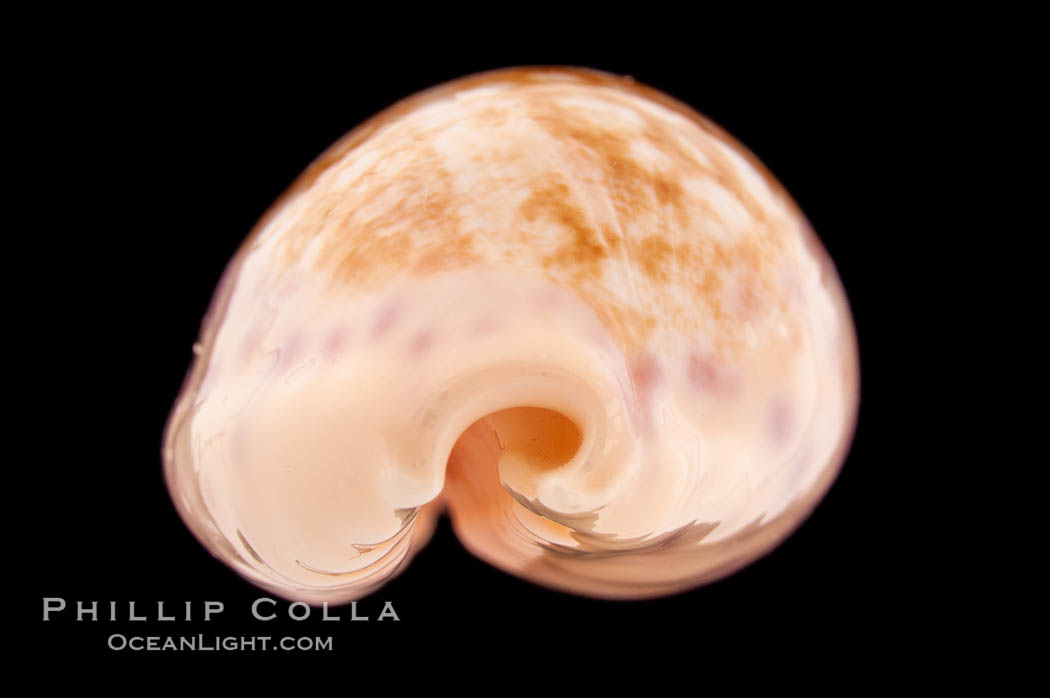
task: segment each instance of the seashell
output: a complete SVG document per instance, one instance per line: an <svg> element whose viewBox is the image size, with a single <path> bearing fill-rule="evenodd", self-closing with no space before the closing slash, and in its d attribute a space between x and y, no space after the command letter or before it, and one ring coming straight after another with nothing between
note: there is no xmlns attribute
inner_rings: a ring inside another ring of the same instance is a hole
<svg viewBox="0 0 1050 698"><path fill-rule="evenodd" d="M284 598L342 603L366 595L401 571L447 508L457 536L475 555L513 574L555 589L604 598L646 598L672 593L723 577L770 550L801 523L833 483L851 439L858 401L858 357L850 311L833 265L798 208L762 165L731 137L681 103L628 79L580 69L512 69L467 77L408 98L356 129L317 160L267 214L227 268L202 327L194 363L168 424L163 451L167 484L183 520L210 551L251 581Z"/></svg>

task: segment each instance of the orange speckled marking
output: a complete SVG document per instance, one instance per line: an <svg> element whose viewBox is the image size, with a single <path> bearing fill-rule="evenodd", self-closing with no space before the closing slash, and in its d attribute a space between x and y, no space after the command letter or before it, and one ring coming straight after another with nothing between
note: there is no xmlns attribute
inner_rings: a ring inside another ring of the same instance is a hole
<svg viewBox="0 0 1050 698"><path fill-rule="evenodd" d="M551 185L538 187L520 207L521 214L529 221L534 221L542 215L564 227L570 232L569 239L552 254L544 259L546 267L556 266L570 267L578 276L596 272L600 264L609 254L607 247L592 228L587 225L585 212L572 201L568 185L563 182L554 181Z"/></svg>
<svg viewBox="0 0 1050 698"><path fill-rule="evenodd" d="M550 104L538 103L530 115L532 120L543 126L553 138L567 144L575 144L584 158L596 161L604 176L604 183L622 222L629 222L644 212L652 210L654 203L674 206L681 215L684 211L684 191L674 174L659 174L651 172L631 157L629 153L630 142L618 133L601 129L581 121L569 109L562 109Z"/></svg>
<svg viewBox="0 0 1050 698"><path fill-rule="evenodd" d="M656 282L665 283L671 278L670 262L674 251L670 243L662 237L653 236L644 239L638 249L637 259L643 272L652 280Z"/></svg>
<svg viewBox="0 0 1050 698"><path fill-rule="evenodd" d="M478 265L530 267L577 293L600 317L623 348L639 350L650 344L652 331L662 328L680 334L706 335L717 352L732 353L742 349L741 318L758 321L764 314L789 312L771 280L784 252L784 231L745 187L733 164L710 137L743 154L775 193L782 190L757 162L728 135L685 106L630 80L579 69L540 69L498 71L450 83L405 100L361 126L324 154L290 190L292 196L316 186L320 176L365 143L401 128L406 132L382 147L392 151L337 189L313 192L306 198L307 210L278 242L290 263L296 263L316 241L316 266L331 273L336 284L375 287L406 271L419 275ZM434 138L450 125L410 125L403 119L439 100L482 86L503 87L493 94L513 105L471 102L470 125L484 144L487 130L508 126L512 116L523 120L520 142L502 140L498 153L483 149L473 156L472 185L458 184ZM713 202L687 192L686 180L717 182L752 217L749 229L731 231L728 241L708 233L708 226L727 224ZM544 242L532 240L513 222L504 229L479 229L484 219L464 217L464 203L500 207L505 200L527 224L546 219L555 225ZM631 111L639 121L615 130L556 99L581 94ZM642 97L690 120L699 131L683 131L632 104L629 97ZM528 159L533 138L551 137L572 167ZM665 158L662 165L642 163L631 149L642 142ZM502 163L528 163L527 171L510 176L500 169Z"/></svg>

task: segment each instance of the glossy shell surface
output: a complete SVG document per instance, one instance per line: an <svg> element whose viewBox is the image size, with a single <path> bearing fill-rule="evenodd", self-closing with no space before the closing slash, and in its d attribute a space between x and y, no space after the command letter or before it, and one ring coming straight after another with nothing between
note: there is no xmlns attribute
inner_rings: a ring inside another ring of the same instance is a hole
<svg viewBox="0 0 1050 698"><path fill-rule="evenodd" d="M857 351L849 308L834 268L803 215L769 173L739 143L684 105L626 78L577 69L515 69L468 77L408 98L358 128L320 157L260 223L229 266L203 325L198 355L169 423L164 453L167 482L182 517L209 550L252 581L287 598L340 602L363 597L399 571L429 536L438 513L447 509L459 538L476 555L514 574L566 592L610 598L645 598L679 591L723 576L765 553L800 523L830 486L849 446L858 402Z"/></svg>

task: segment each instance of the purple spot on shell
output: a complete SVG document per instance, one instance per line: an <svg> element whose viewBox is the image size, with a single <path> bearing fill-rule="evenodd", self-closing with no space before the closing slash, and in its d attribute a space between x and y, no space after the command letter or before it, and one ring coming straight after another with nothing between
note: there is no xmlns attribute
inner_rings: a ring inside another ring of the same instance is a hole
<svg viewBox="0 0 1050 698"><path fill-rule="evenodd" d="M246 361L250 359L260 347L261 342L266 328L256 327L250 330L245 336L241 348L242 359Z"/></svg>
<svg viewBox="0 0 1050 698"><path fill-rule="evenodd" d="M436 333L432 330L425 330L416 334L411 341L409 348L411 354L418 357L424 354L430 349L434 342Z"/></svg>
<svg viewBox="0 0 1050 698"><path fill-rule="evenodd" d="M498 327L498 320L494 314L484 316L477 321L476 321L472 327L473 332L478 335L483 335L493 331Z"/></svg>
<svg viewBox="0 0 1050 698"><path fill-rule="evenodd" d="M770 403L767 415L767 427L772 442L776 445L783 445L791 435L794 427L794 411L788 399L784 396L779 396Z"/></svg>
<svg viewBox="0 0 1050 698"><path fill-rule="evenodd" d="M325 355L337 355L346 342L348 332L343 328L335 328L326 337L323 344L323 351Z"/></svg>
<svg viewBox="0 0 1050 698"><path fill-rule="evenodd" d="M280 362L283 367L287 367L297 359L301 353L302 343L302 336L297 334L291 337L280 350Z"/></svg>
<svg viewBox="0 0 1050 698"><path fill-rule="evenodd" d="M704 392L712 392L717 384L717 375L711 361L704 357L697 355L693 355L690 359L688 373L690 380L697 390Z"/></svg>
<svg viewBox="0 0 1050 698"><path fill-rule="evenodd" d="M704 354L697 353L690 357L687 371L689 379L697 391L703 395L725 399L732 398L738 395L741 389L739 376L735 375L728 366L719 366L715 360Z"/></svg>
<svg viewBox="0 0 1050 698"><path fill-rule="evenodd" d="M653 357L647 355L641 357L633 362L631 369L632 379L636 388L640 392L647 392L651 390L659 379L661 374L659 364Z"/></svg>
<svg viewBox="0 0 1050 698"><path fill-rule="evenodd" d="M662 376L659 364L652 356L644 355L633 361L630 367L631 378L635 393L643 427L648 428L651 417L652 401L652 392Z"/></svg>
<svg viewBox="0 0 1050 698"><path fill-rule="evenodd" d="M381 310L377 316L372 328L372 336L377 339L386 334L396 323L400 309L399 304L394 303L390 303Z"/></svg>

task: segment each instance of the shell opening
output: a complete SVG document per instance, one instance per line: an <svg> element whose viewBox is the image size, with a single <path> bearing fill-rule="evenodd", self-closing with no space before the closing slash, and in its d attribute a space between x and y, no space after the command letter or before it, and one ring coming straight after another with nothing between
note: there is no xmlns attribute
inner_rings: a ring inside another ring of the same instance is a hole
<svg viewBox="0 0 1050 698"><path fill-rule="evenodd" d="M563 466L572 460L579 450L582 440L582 434L578 425L564 414L547 408L522 406L501 410L490 415L489 419L504 455L501 462L511 459L518 467L541 474Z"/></svg>

